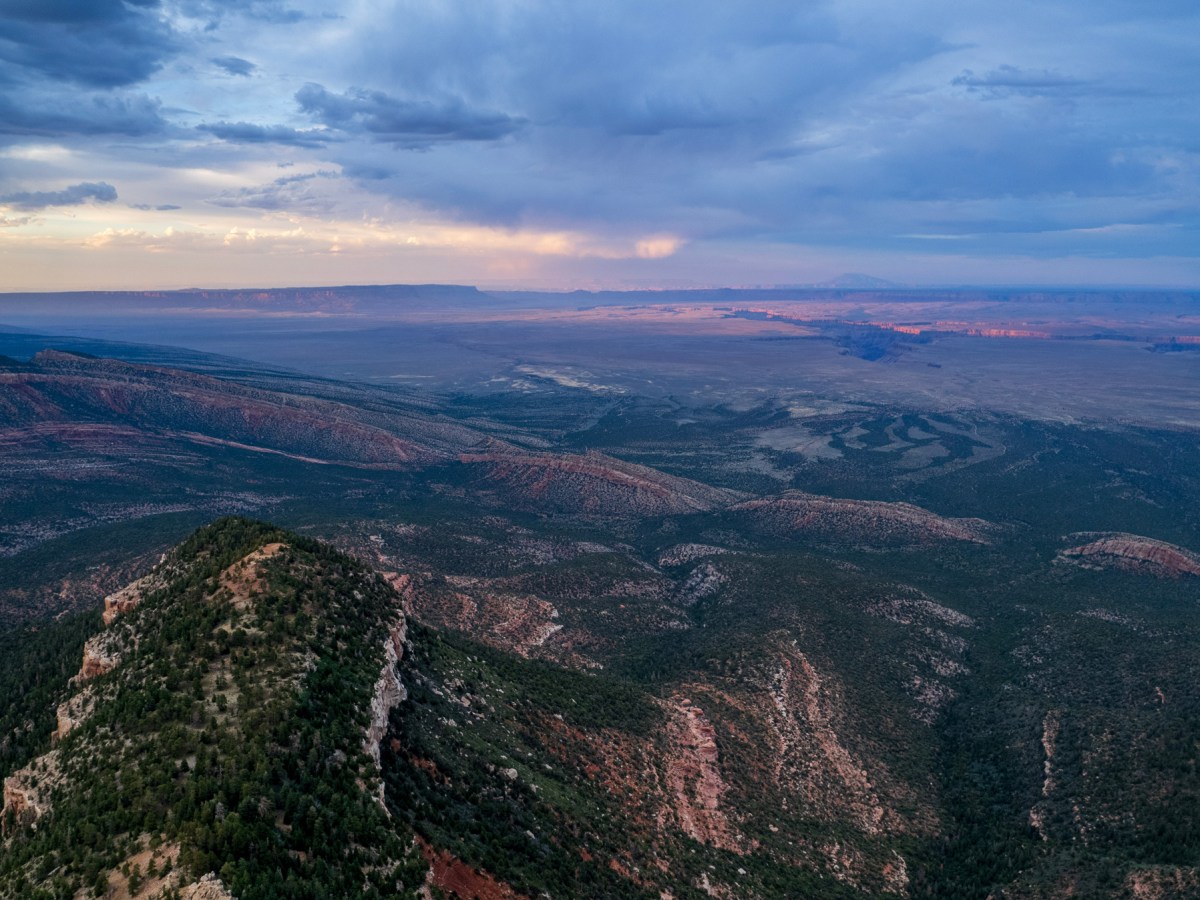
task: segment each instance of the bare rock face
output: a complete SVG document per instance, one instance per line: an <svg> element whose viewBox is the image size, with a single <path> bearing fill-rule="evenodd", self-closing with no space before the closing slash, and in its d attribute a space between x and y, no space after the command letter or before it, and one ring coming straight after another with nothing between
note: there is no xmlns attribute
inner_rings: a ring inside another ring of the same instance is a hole
<svg viewBox="0 0 1200 900"><path fill-rule="evenodd" d="M852 823L867 835L901 830L902 825L880 797L864 761L858 758L844 743L838 729L842 699L840 689L819 673L804 654L793 650L780 654L769 688L772 705L770 722L778 743L775 776L779 784L793 789L812 807L826 810Z"/></svg>
<svg viewBox="0 0 1200 900"><path fill-rule="evenodd" d="M85 644L80 672L75 677L75 683L82 683L110 672L119 665L122 657L120 646L111 633L101 632L88 640Z"/></svg>
<svg viewBox="0 0 1200 900"><path fill-rule="evenodd" d="M665 781L673 800L673 811L680 827L685 833L697 841L741 853L735 829L731 824L721 802L727 787L721 772L719 755L714 729L703 710L686 699L681 699L669 707L670 717L667 728L668 752L666 759Z"/></svg>
<svg viewBox="0 0 1200 900"><path fill-rule="evenodd" d="M51 744L56 744L87 719L93 712L96 699L90 687L57 706L56 714L57 722L56 729L51 736Z"/></svg>
<svg viewBox="0 0 1200 900"><path fill-rule="evenodd" d="M36 821L50 810L50 791L59 778L59 760L57 751L51 751L4 779L3 787L3 818L7 820L10 813L15 824L21 826L36 826Z"/></svg>
<svg viewBox="0 0 1200 900"><path fill-rule="evenodd" d="M376 683L370 706L370 719L364 740L364 749L372 758L377 768L380 764L380 744L387 731L390 712L408 697L399 677L398 665L403 656L404 644L406 637L406 620L401 616L391 627L384 643L385 660ZM379 790L382 796L382 783Z"/></svg>
<svg viewBox="0 0 1200 900"><path fill-rule="evenodd" d="M1081 533L1072 537L1091 537L1095 540L1061 551L1059 560L1094 569L1111 569L1160 577L1200 576L1200 555L1178 546L1143 536L1124 533Z"/></svg>
<svg viewBox="0 0 1200 900"><path fill-rule="evenodd" d="M264 563L286 549L287 545L279 542L273 542L255 550L225 569L221 574L219 580L221 587L228 593L236 609L247 609L255 595L265 590L267 584L265 574L262 569Z"/></svg>
<svg viewBox="0 0 1200 900"><path fill-rule="evenodd" d="M110 626L118 617L130 611L138 606L149 592L161 586L162 579L155 575L148 575L105 597L102 617L104 626Z"/></svg>
<svg viewBox="0 0 1200 900"><path fill-rule="evenodd" d="M181 900L235 900L214 872L204 875L198 882L181 889L180 894Z"/></svg>
<svg viewBox="0 0 1200 900"><path fill-rule="evenodd" d="M456 592L437 603L438 618L449 626L473 635L487 643L529 657L545 645L549 639L563 629L557 621L560 613L553 604L534 595L495 591L480 579L465 578L456 583L465 590ZM425 605L421 613L428 614L430 607Z"/></svg>
<svg viewBox="0 0 1200 900"><path fill-rule="evenodd" d="M963 541L983 544L988 543L988 534L996 526L977 518L948 518L908 503L843 499L797 492L789 492L780 497L753 500L736 505L730 510L747 518L750 525L776 535L809 534L821 538L855 541L871 545L908 545L947 541Z"/></svg>

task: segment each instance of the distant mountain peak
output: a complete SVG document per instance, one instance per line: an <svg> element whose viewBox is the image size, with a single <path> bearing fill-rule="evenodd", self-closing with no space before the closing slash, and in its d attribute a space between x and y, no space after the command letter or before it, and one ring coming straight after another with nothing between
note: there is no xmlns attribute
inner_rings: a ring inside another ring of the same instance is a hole
<svg viewBox="0 0 1200 900"><path fill-rule="evenodd" d="M885 279L859 273L843 273L828 281L817 284L813 287L822 288L855 289L897 289L905 286Z"/></svg>

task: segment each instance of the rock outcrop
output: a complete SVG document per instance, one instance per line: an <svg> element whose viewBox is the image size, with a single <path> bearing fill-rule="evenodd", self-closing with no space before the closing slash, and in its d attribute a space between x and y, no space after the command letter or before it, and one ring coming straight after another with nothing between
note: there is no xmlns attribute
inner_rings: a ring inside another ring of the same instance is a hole
<svg viewBox="0 0 1200 900"><path fill-rule="evenodd" d="M1111 569L1160 577L1200 576L1200 555L1173 544L1142 536L1124 533L1082 533L1071 536L1078 538L1094 538L1090 542L1069 548L1060 553L1059 560L1094 569Z"/></svg>
<svg viewBox="0 0 1200 900"><path fill-rule="evenodd" d="M179 894L181 900L235 900L215 873L208 873L197 882L182 888Z"/></svg>
<svg viewBox="0 0 1200 900"><path fill-rule="evenodd" d="M681 698L668 708L667 749L664 780L673 802L673 813L682 831L694 840L724 849L741 852L735 829L731 824L721 803L727 787L722 775L714 728L702 709Z"/></svg>
<svg viewBox="0 0 1200 900"><path fill-rule="evenodd" d="M108 673L116 668L121 663L122 653L120 644L110 632L102 632L90 638L85 643L80 671L73 679L77 685Z"/></svg>
<svg viewBox="0 0 1200 900"><path fill-rule="evenodd" d="M59 778L59 760L58 751L52 750L3 780L3 820L8 822L10 818L15 825L36 827L37 821L50 810L50 792Z"/></svg>
<svg viewBox="0 0 1200 900"><path fill-rule="evenodd" d="M83 690L58 706L56 712L56 728L51 737L52 745L56 744L87 719L94 710L96 700L92 688L88 687Z"/></svg>
<svg viewBox="0 0 1200 900"><path fill-rule="evenodd" d="M149 592L162 585L162 578L155 575L148 575L105 597L102 618L104 626L110 626L118 617L131 611L138 606Z"/></svg>
<svg viewBox="0 0 1200 900"><path fill-rule="evenodd" d="M255 595L266 589L266 579L262 569L262 564L280 553L287 545L281 542L271 542L254 551L231 565L222 572L219 579L222 589L228 592L235 607L239 609L246 609Z"/></svg>
<svg viewBox="0 0 1200 900"><path fill-rule="evenodd" d="M658 566L680 566L702 558L708 556L727 554L733 551L723 547L694 543L686 543L673 546L659 554Z"/></svg>
<svg viewBox="0 0 1200 900"><path fill-rule="evenodd" d="M942 541L963 541L983 544L989 542L989 533L995 527L984 520L975 518L947 518L909 503L843 499L797 492L789 492L780 497L757 499L735 505L730 509L752 527L782 537L804 534L824 539L855 542L868 545L920 545Z"/></svg>
<svg viewBox="0 0 1200 900"><path fill-rule="evenodd" d="M498 492L505 501L521 508L587 514L610 517L684 514L711 510L743 498L744 494L714 487L593 452L585 455L533 454L494 449L488 452L460 454L460 462L481 472L481 487Z"/></svg>
<svg viewBox="0 0 1200 900"><path fill-rule="evenodd" d="M387 731L390 713L408 696L398 674L398 665L403 656L406 633L406 620L401 616L389 629L388 635L384 642L384 662L379 674L370 703L370 717L364 741L364 749L373 760L377 769L380 765L380 745ZM380 798L382 803L383 786L381 781L379 788Z"/></svg>
<svg viewBox="0 0 1200 900"><path fill-rule="evenodd" d="M680 588L676 596L676 602L685 607L689 607L716 594L728 580L727 576L716 566L710 562L703 562L691 572Z"/></svg>
<svg viewBox="0 0 1200 900"><path fill-rule="evenodd" d="M847 820L867 835L899 829L900 823L882 801L874 785L874 778L862 761L846 746L838 732L839 707L843 702L840 690L819 673L803 653L790 650L780 653L777 668L770 679L769 690L772 705L769 721L778 743L774 776L781 785L796 790L808 805Z"/></svg>

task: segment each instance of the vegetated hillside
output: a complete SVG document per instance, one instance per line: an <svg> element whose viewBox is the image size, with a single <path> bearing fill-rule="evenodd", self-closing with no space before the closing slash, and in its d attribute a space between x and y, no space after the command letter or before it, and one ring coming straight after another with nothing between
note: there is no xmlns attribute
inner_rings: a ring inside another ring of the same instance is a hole
<svg viewBox="0 0 1200 900"><path fill-rule="evenodd" d="M781 497L747 501L732 507L731 513L739 514L748 529L781 536L801 534L844 544L860 544L868 546L927 545L935 542L953 540L986 543L990 524L979 519L949 519L912 504L832 498L792 491Z"/></svg>
<svg viewBox="0 0 1200 900"><path fill-rule="evenodd" d="M316 542L247 520L225 519L198 532L108 606L110 624L87 641L76 676L58 708L53 747L4 779L4 851L0 856L0 897L107 897L113 891L145 897L165 889L188 895L209 872L235 897L411 896L427 869L381 805L377 749L389 706L401 697L393 668L403 645L405 620L396 593L381 577ZM210 877L206 891L220 888Z"/></svg>
<svg viewBox="0 0 1200 900"><path fill-rule="evenodd" d="M63 443L105 441L135 444L142 433L186 443L238 446L320 462L365 467L409 468L429 464L481 439L466 428L425 417L373 412L319 398L250 388L228 380L166 368L138 365L49 350L37 354L28 364L9 363L0 368L0 434L6 444L53 441Z"/></svg>
<svg viewBox="0 0 1200 900"><path fill-rule="evenodd" d="M707 410L681 426L678 404L622 404L565 442L563 423L599 417L602 405L506 405L509 433L594 453L562 454L483 442L415 470L325 465L244 448L173 442L142 428L126 444L45 442L36 454L5 447L12 477L0 484L9 556L0 559L0 601L44 597L43 615L130 581L123 545L146 554L216 502L272 503L304 532L329 538L384 574L418 622L400 668L408 698L391 718L381 754L390 820L375 818L378 805L345 807L363 834L380 835L405 890L424 878L462 896L569 895L579 883L590 896L816 896L902 894L943 898L1196 895L1200 877L1197 669L1200 665L1200 579L1194 574L1200 457L1190 433L1031 424L983 414L922 414L878 408ZM49 624L4 644L0 686L17 698L0 721L0 762L8 775L52 747L106 747L123 774L104 783L117 805L60 797L79 821L126 829L119 852L97 831L56 831L57 798L35 831L12 832L0 876L52 888L57 876L96 886L129 859L146 875L154 834L179 875L203 876L194 846L236 896L256 896L257 863L233 864L262 840L301 895L343 863L314 848L331 795L375 786L367 760L329 767L331 740L295 764L290 735L326 727L288 720L258 744L236 745L263 673L276 686L311 677L286 660L289 645L324 654L321 632L341 634L336 665L381 664L377 644L358 644L353 615L327 627L285 611L282 633L263 617L276 601L228 610L187 637L151 616L160 591L186 623L214 605L204 579L240 584L283 571L279 597L311 596L308 558L339 559L305 540L263 527L207 568L197 587L148 582L110 602L116 619L80 660L94 617ZM139 685L150 647L162 647L186 674L192 649L204 657L199 690L183 678L187 709ZM227 778L244 776L243 754L265 745L269 762L255 797L285 804L268 817L225 798ZM330 384L319 402L343 403L375 422L390 410L385 398ZM127 763L133 747L147 760L173 735L197 751L171 758L165 769ZM42 772L26 770L12 786L30 812L41 803ZM251 844L212 843L232 812L257 835ZM487 405L461 402L471 434L490 435ZM47 497L57 497L50 538L33 527ZM96 690L132 683L136 710ZM124 416L61 403L61 416ZM148 725L157 738L118 744ZM151 502L175 506L134 519ZM186 807L192 783L207 801ZM164 790L165 803L132 802ZM95 677L65 686L77 670Z"/></svg>
<svg viewBox="0 0 1200 900"><path fill-rule="evenodd" d="M703 707L682 696L662 697L628 681L567 671L417 626L413 631L414 661L405 678L409 698L392 714L392 732L383 754L389 808L434 847L434 883L461 896L663 897L855 897L903 888L902 861L882 847L891 837L876 842L883 869L865 873L874 863L861 857L854 829L843 835L834 824L803 832L792 824L802 811L779 810L768 798L751 805L743 795L739 769L771 750L757 747L749 758L705 717L712 698L696 695ZM854 873L840 871L821 854L837 854L837 844Z"/></svg>
<svg viewBox="0 0 1200 900"><path fill-rule="evenodd" d="M647 516L705 511L734 502L739 494L595 453L583 455L515 453L502 448L498 451L462 454L459 460L469 468L483 471L477 487L483 491L494 491L500 500L517 508L559 513L616 517Z"/></svg>

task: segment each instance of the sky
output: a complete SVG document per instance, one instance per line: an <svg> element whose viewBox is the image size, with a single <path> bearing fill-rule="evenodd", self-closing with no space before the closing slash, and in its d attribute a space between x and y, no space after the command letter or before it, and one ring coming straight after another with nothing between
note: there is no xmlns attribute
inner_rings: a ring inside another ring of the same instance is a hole
<svg viewBox="0 0 1200 900"><path fill-rule="evenodd" d="M905 284L1200 286L1200 5L1193 0L828 0L638 0L418 0L0 0L0 290L136 289L409 282L466 283L495 288L588 289L812 284L852 271Z"/></svg>

